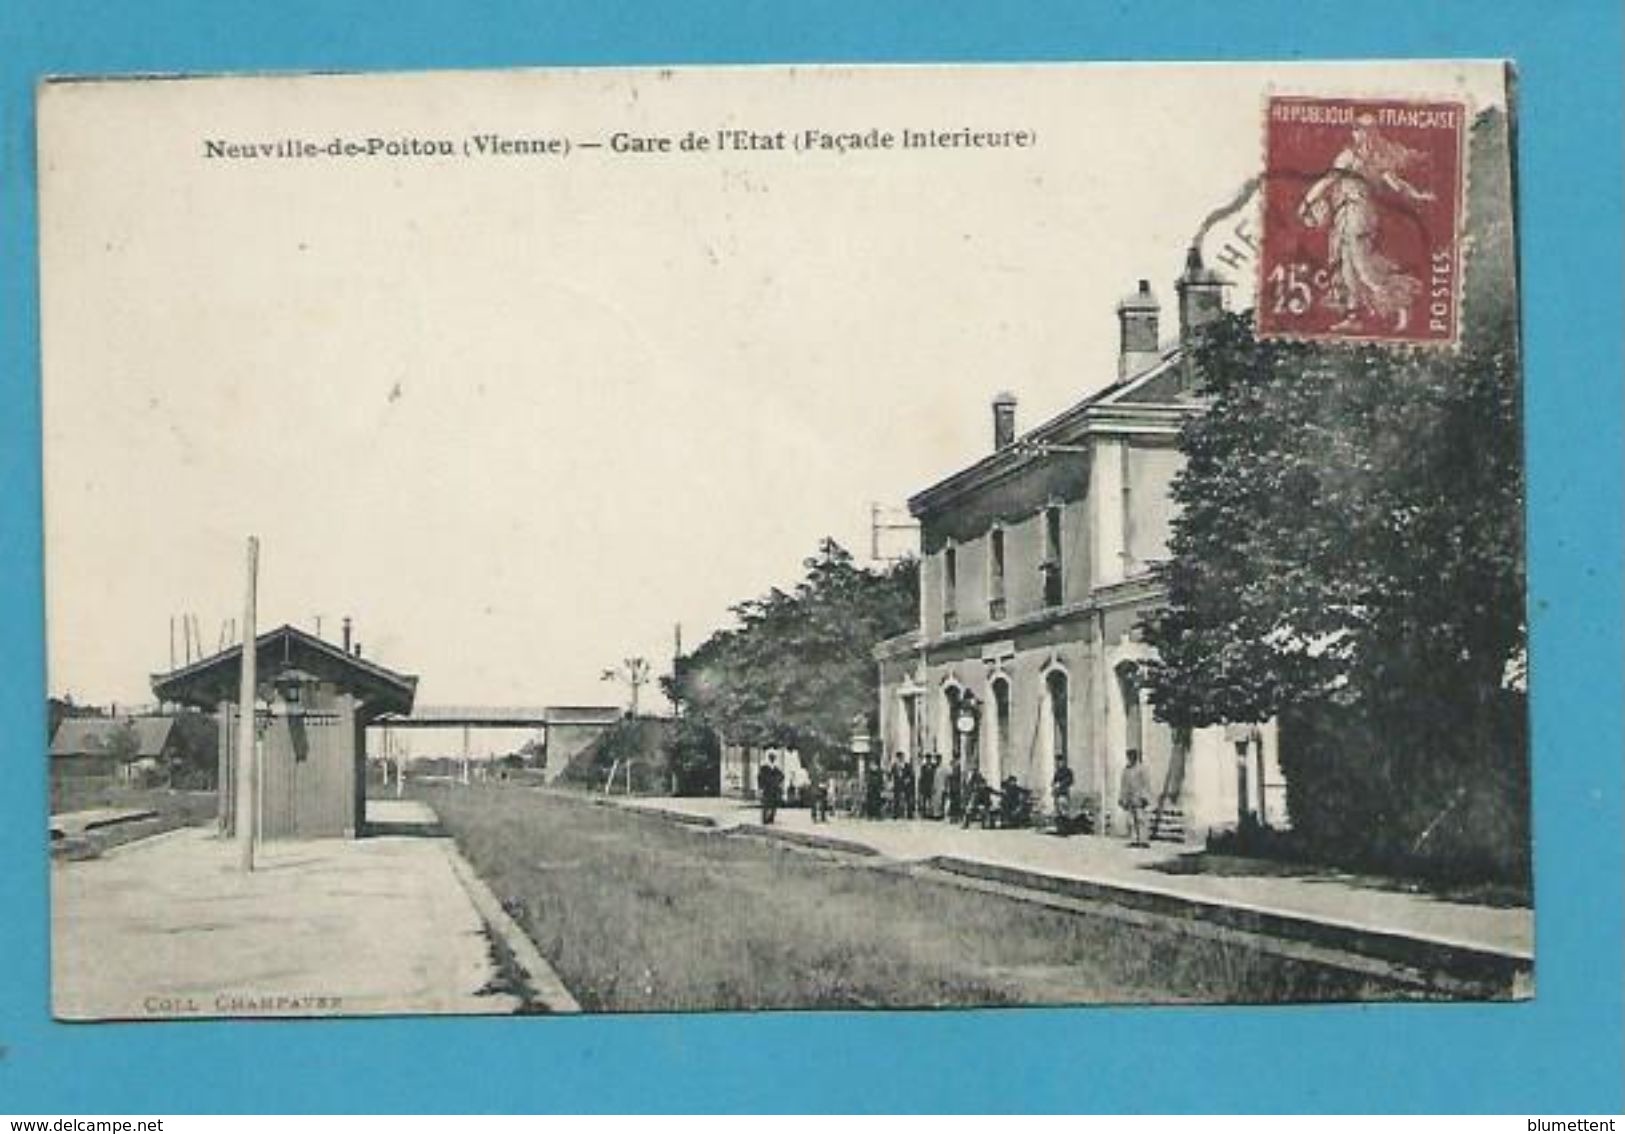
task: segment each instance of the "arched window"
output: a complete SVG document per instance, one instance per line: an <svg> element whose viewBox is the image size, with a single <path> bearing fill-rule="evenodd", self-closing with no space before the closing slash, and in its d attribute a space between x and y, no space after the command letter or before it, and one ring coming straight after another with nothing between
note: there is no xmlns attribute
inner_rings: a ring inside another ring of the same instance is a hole
<svg viewBox="0 0 1625 1134"><path fill-rule="evenodd" d="M1132 749L1145 755L1140 692L1137 667L1131 662L1125 662L1116 669L1123 708L1125 725L1125 750Z"/></svg>
<svg viewBox="0 0 1625 1134"><path fill-rule="evenodd" d="M955 725L962 691L957 684L947 684L942 687L941 714L941 723L938 733L938 744L947 747L947 752L938 751L947 760L961 753L961 742Z"/></svg>
<svg viewBox="0 0 1625 1134"><path fill-rule="evenodd" d="M1069 704L1069 683L1066 673L1058 668L1046 674L1045 680L1049 715L1050 747L1053 762L1070 761L1068 726Z"/></svg>
<svg viewBox="0 0 1625 1134"><path fill-rule="evenodd" d="M996 781L1003 777L1010 765L1011 741L1011 689L1008 677L1001 675L994 678L990 684L992 702L993 732L989 749L989 767L985 774L989 780Z"/></svg>
<svg viewBox="0 0 1625 1134"><path fill-rule="evenodd" d="M921 697L916 693L904 693L899 695L899 740L904 751L911 759L920 754L922 739L921 734L920 707Z"/></svg>

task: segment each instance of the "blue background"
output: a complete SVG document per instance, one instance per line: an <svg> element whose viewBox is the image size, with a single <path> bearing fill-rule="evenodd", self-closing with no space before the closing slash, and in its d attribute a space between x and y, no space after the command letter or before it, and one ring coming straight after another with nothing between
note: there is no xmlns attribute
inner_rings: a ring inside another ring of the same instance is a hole
<svg viewBox="0 0 1625 1134"><path fill-rule="evenodd" d="M1621 709L1621 12L1618 3L1082 3L718 2L638 5L600 0L350 3L190 0L145 4L0 4L0 399L0 635L8 679L0 683L0 864L0 1112L683 1110L864 1110L928 1109L1577 1112L1622 1110ZM65 1026L49 1021L44 809L42 597L33 85L41 74L431 68L567 64L1376 57L1512 57L1520 64L1520 218L1525 311L1536 805L1538 999L1525 1005L1019 1011L947 1013Z"/></svg>

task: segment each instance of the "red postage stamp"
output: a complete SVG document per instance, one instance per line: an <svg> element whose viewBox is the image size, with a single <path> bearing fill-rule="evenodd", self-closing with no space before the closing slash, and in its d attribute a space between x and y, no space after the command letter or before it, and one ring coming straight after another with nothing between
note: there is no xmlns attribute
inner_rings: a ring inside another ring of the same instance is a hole
<svg viewBox="0 0 1625 1134"><path fill-rule="evenodd" d="M1462 294L1461 255L1466 107L1459 103L1286 96L1271 96L1267 105L1257 326L1260 337L1357 340L1423 344L1454 344L1459 336Z"/></svg>

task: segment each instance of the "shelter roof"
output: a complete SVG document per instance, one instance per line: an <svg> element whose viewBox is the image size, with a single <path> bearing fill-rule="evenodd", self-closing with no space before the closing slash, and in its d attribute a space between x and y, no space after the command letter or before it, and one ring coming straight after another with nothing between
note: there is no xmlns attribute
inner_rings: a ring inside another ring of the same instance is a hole
<svg viewBox="0 0 1625 1134"><path fill-rule="evenodd" d="M365 717L389 712L410 713L415 696L417 676L398 673L288 624L258 636L255 647L257 675L262 684L285 670L297 669L330 683L363 702ZM242 648L240 644L171 672L151 676L152 690L161 701L213 708L222 702L237 700L241 676Z"/></svg>

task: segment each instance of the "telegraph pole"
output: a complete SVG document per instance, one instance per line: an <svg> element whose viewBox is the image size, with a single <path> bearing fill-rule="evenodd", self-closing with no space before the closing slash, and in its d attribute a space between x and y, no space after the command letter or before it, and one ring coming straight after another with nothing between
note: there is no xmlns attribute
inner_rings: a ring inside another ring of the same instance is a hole
<svg viewBox="0 0 1625 1134"><path fill-rule="evenodd" d="M674 640L670 700L672 715L674 722L680 721L682 713L679 682L679 667L683 653L682 640L682 626L677 622L674 626ZM673 797L678 794L678 774L675 760L671 760L669 768L670 790Z"/></svg>
<svg viewBox="0 0 1625 1134"><path fill-rule="evenodd" d="M639 716L641 687L650 680L650 665L647 659L641 656L624 659L620 668L606 668L601 675L601 681L619 681L630 688L630 718L633 735L640 738ZM627 756L627 770L626 775L628 796L632 794L632 764L636 758L635 753ZM619 762L618 757L611 769L605 785L606 794L611 790Z"/></svg>
<svg viewBox="0 0 1625 1134"><path fill-rule="evenodd" d="M258 808L256 741L256 593L259 540L251 535L247 543L247 562L239 702L237 774L236 825L241 867L245 872L253 872Z"/></svg>
<svg viewBox="0 0 1625 1134"><path fill-rule="evenodd" d="M674 637L671 673L670 704L672 715L674 720L681 716L681 704L679 682L679 668L683 655L682 625L678 622L674 627Z"/></svg>

